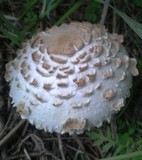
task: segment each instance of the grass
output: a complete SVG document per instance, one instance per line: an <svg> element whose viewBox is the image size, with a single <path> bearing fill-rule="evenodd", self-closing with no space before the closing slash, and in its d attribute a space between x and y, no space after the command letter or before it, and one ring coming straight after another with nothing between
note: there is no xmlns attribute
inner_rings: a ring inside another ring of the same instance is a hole
<svg viewBox="0 0 142 160"><path fill-rule="evenodd" d="M110 160L121 159L130 159L137 158L137 160L141 158L142 154L142 142L141 135L142 131L141 126L142 128L142 122L140 121L127 124L124 124L124 121L120 120L117 123L118 130L115 136L115 138L112 138L112 131L110 127L111 126L104 127L106 128L95 129L94 131L88 132L87 131L87 135L93 140L93 146L97 148L103 157L106 157L107 154L107 158L102 158L103 160L106 159Z"/></svg>
<svg viewBox="0 0 142 160"><path fill-rule="evenodd" d="M105 24L109 31L114 31L123 34L125 41L124 43L130 55L138 59L138 67L141 75L134 81L133 93L126 109L119 113L118 117L112 126L105 124L100 129L94 129L79 136L75 136L69 137L68 135L58 136L54 134L45 133L37 130L32 126L26 122L20 121L19 117L9 103L8 90L2 75L0 80L1 84L0 97L2 97L4 105L0 107L0 114L3 119L4 128L0 134L0 159L13 160L26 160L24 159L33 160L49 159L54 160L63 159L65 155L66 160L91 160L95 159L106 160L120 160L124 159L133 160L140 160L142 156L142 141L141 136L142 132L142 128L141 101L142 91L141 93L142 67L141 52L142 48L141 44L142 34L142 21L141 16L142 5L141 0L126 0L122 3L118 3L121 1L110 0L109 13L106 15ZM103 11L103 0L74 0L69 3L65 0L30 0L19 1L13 0L1 0L0 3L0 48L0 52L3 53L0 60L0 68L4 68L4 64L15 55L17 49L20 48L23 42L32 37L37 30L41 30L54 25L59 25L65 22L76 21L89 21L93 23L99 23L101 15ZM5 74L3 70L1 75ZM22 126L22 130L18 129Z"/></svg>

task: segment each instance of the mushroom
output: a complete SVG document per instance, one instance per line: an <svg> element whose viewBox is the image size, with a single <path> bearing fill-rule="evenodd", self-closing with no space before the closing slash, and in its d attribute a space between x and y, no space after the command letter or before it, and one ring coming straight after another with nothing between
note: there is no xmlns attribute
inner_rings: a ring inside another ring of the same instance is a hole
<svg viewBox="0 0 142 160"><path fill-rule="evenodd" d="M36 128L51 132L75 134L81 134L86 130L93 126L100 127L103 121L110 121L112 115L120 111L122 107L124 107L126 98L129 96L130 92L129 90L132 85L132 75L138 75L138 71L136 67L136 59L129 57L125 49L121 43L123 42L123 36L116 34L112 34L107 32L104 26L87 22L72 22L69 24L63 24L59 27L55 26L45 31L37 33L34 37L23 44L23 48L17 51L17 57L6 65L5 79L9 82L10 88L10 97L12 97L12 103L14 107L17 107L17 111L23 119L27 119L32 124L36 126Z"/></svg>

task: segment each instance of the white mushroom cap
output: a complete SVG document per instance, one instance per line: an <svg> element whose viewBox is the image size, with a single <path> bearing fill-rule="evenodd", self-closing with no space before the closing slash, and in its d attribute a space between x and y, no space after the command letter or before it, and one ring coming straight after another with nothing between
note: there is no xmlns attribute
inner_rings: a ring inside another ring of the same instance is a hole
<svg viewBox="0 0 142 160"><path fill-rule="evenodd" d="M129 95L129 90L132 85L132 75L138 75L138 71L136 68L136 60L133 58L129 58L125 49L121 44L124 38L120 35L108 33L102 25L94 25L87 22L74 22L69 24L63 24L59 27L54 27L44 32L40 32L33 37L33 38L23 45L23 49L19 50L17 57L6 65L6 72L5 77L8 82L10 82L10 95L13 99L12 103L17 109L23 119L27 119L30 123L35 125L39 129L43 129L50 132L57 132L62 134L67 132L71 134L75 133L79 134L92 126L100 127L105 120L110 121L111 116L120 110L124 105L125 100Z"/></svg>

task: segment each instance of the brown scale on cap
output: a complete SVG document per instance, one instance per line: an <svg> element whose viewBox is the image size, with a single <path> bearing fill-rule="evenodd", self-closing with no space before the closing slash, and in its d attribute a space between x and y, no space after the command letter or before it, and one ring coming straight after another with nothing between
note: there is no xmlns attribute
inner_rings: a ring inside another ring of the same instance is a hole
<svg viewBox="0 0 142 160"><path fill-rule="evenodd" d="M49 73L46 72L46 73L41 70L40 68L36 68L36 70L41 76L45 77L49 77Z"/></svg>
<svg viewBox="0 0 142 160"><path fill-rule="evenodd" d="M39 85L38 81L35 79L30 83L30 84L36 87L40 86Z"/></svg>
<svg viewBox="0 0 142 160"><path fill-rule="evenodd" d="M81 130L85 128L86 124L86 120L82 119L84 120L80 119L82 120L78 119L75 119L69 118L65 123L63 126L63 132L68 132L72 130Z"/></svg>
<svg viewBox="0 0 142 160"><path fill-rule="evenodd" d="M89 96L93 95L94 91L94 89L92 88L86 88L85 90L80 93L84 96Z"/></svg>
<svg viewBox="0 0 142 160"><path fill-rule="evenodd" d="M45 61L42 65L43 68L47 70L48 70L52 67L47 63Z"/></svg>
<svg viewBox="0 0 142 160"><path fill-rule="evenodd" d="M76 59L73 59L72 58L71 63L76 64L77 64L81 61L79 59L75 58Z"/></svg>
<svg viewBox="0 0 142 160"><path fill-rule="evenodd" d="M103 47L100 45L97 45L93 46L93 52L92 53L94 56L95 57L99 56L102 52Z"/></svg>
<svg viewBox="0 0 142 160"><path fill-rule="evenodd" d="M40 49L40 52L44 54L46 50L46 46L42 45L44 46L40 46L39 51Z"/></svg>
<svg viewBox="0 0 142 160"><path fill-rule="evenodd" d="M59 92L58 97L61 99L68 99L72 97L73 96L73 92L66 90L66 92L62 93L64 92Z"/></svg>
<svg viewBox="0 0 142 160"><path fill-rule="evenodd" d="M56 77L59 79L67 78L67 75L61 73L57 73Z"/></svg>
<svg viewBox="0 0 142 160"><path fill-rule="evenodd" d="M78 87L80 87L84 86L86 82L85 78L81 77L83 78L75 78L73 81L76 83Z"/></svg>
<svg viewBox="0 0 142 160"><path fill-rule="evenodd" d="M82 102L74 102L70 104L72 108L81 108L83 106Z"/></svg>
<svg viewBox="0 0 142 160"><path fill-rule="evenodd" d="M62 105L63 103L63 101L59 99L55 99L53 103L53 106L57 107Z"/></svg>
<svg viewBox="0 0 142 160"><path fill-rule="evenodd" d="M21 69L21 73L24 77L25 76L29 73L29 66L27 66Z"/></svg>
<svg viewBox="0 0 142 160"><path fill-rule="evenodd" d="M30 114L30 109L26 107L25 108L25 103L24 102L20 102L17 106L16 111L18 113L26 116Z"/></svg>
<svg viewBox="0 0 142 160"><path fill-rule="evenodd" d="M116 58L115 59L115 63L117 68L121 66L122 62L122 60L118 57Z"/></svg>
<svg viewBox="0 0 142 160"><path fill-rule="evenodd" d="M117 103L113 105L113 106L114 111L120 111L123 106L124 108L124 99L122 97Z"/></svg>
<svg viewBox="0 0 142 160"><path fill-rule="evenodd" d="M41 102L47 102L47 98L45 94L44 96L40 94L36 94L34 95L37 100Z"/></svg>
<svg viewBox="0 0 142 160"><path fill-rule="evenodd" d="M90 103L90 99L86 99L82 100L80 103L80 101L72 102L70 104L71 107L75 109L76 109L80 108L85 107Z"/></svg>
<svg viewBox="0 0 142 160"><path fill-rule="evenodd" d="M85 58L85 57L87 54L88 53L84 52L80 54L79 54L77 58L75 59L79 60Z"/></svg>
<svg viewBox="0 0 142 160"><path fill-rule="evenodd" d="M101 78L105 79L113 77L113 70L111 68L105 71L104 70L101 76Z"/></svg>
<svg viewBox="0 0 142 160"><path fill-rule="evenodd" d="M103 98L106 100L110 100L114 97L116 93L111 89L106 90L103 94Z"/></svg>
<svg viewBox="0 0 142 160"><path fill-rule="evenodd" d="M42 36L40 35L36 35L36 36L32 38L29 42L31 43L31 47L34 48L39 46L37 45L41 44L39 43L41 40Z"/></svg>
<svg viewBox="0 0 142 160"><path fill-rule="evenodd" d="M82 59L81 58L81 63L86 63L90 61L91 60L91 56L89 54L87 55Z"/></svg>
<svg viewBox="0 0 142 160"><path fill-rule="evenodd" d="M87 75L87 76L90 81L94 81L96 76L95 73L90 74L92 73L88 74Z"/></svg>
<svg viewBox="0 0 142 160"><path fill-rule="evenodd" d="M93 66L96 67L101 67L101 63L100 59L95 59L93 63Z"/></svg>
<svg viewBox="0 0 142 160"><path fill-rule="evenodd" d="M120 43L122 43L124 39L123 40L123 35L119 35L115 33L114 32L111 36L112 39Z"/></svg>
<svg viewBox="0 0 142 160"><path fill-rule="evenodd" d="M88 105L91 101L90 99L85 99L80 102L80 101L71 102L70 105L73 109L81 109L83 107L87 107Z"/></svg>
<svg viewBox="0 0 142 160"><path fill-rule="evenodd" d="M136 59L132 58L131 58L129 62L129 67L131 72L133 76L137 76L139 73L136 67L137 61L136 63Z"/></svg>
<svg viewBox="0 0 142 160"><path fill-rule="evenodd" d="M79 71L82 72L88 69L88 65L86 64L79 66Z"/></svg>
<svg viewBox="0 0 142 160"><path fill-rule="evenodd" d="M111 63L111 59L109 57L105 57L102 63L102 65L107 65Z"/></svg>
<svg viewBox="0 0 142 160"><path fill-rule="evenodd" d="M66 87L64 88L68 87L68 83L64 82L59 82L57 85L60 87Z"/></svg>
<svg viewBox="0 0 142 160"><path fill-rule="evenodd" d="M50 75L54 73L55 73L55 69L51 68L53 69L49 70Z"/></svg>
<svg viewBox="0 0 142 160"><path fill-rule="evenodd" d="M26 61L24 60L21 64L21 68L24 68L28 65Z"/></svg>
<svg viewBox="0 0 142 160"><path fill-rule="evenodd" d="M89 49L90 54L91 53L95 52L94 51L94 46L90 46L92 47Z"/></svg>
<svg viewBox="0 0 142 160"><path fill-rule="evenodd" d="M69 69L70 67L71 66L66 66L64 67L59 67L59 70L63 71Z"/></svg>
<svg viewBox="0 0 142 160"><path fill-rule="evenodd" d="M73 74L74 72L74 70L73 69L70 69L66 70L63 72L69 75Z"/></svg>
<svg viewBox="0 0 142 160"><path fill-rule="evenodd" d="M31 75L29 74L24 76L23 76L26 81L29 81L31 77Z"/></svg>
<svg viewBox="0 0 142 160"><path fill-rule="evenodd" d="M49 92L52 88L52 85L50 84L44 84L43 89L44 89Z"/></svg>
<svg viewBox="0 0 142 160"><path fill-rule="evenodd" d="M68 61L61 58L53 56L52 56L50 57L52 61L59 63L64 64Z"/></svg>
<svg viewBox="0 0 142 160"><path fill-rule="evenodd" d="M88 76L89 81L94 81L96 77L96 71L95 69L92 71L93 70L89 71L87 72L89 73L86 73L87 78Z"/></svg>
<svg viewBox="0 0 142 160"><path fill-rule="evenodd" d="M121 71L119 75L120 75L119 80L119 82L124 80L126 77L126 73L122 71Z"/></svg>
<svg viewBox="0 0 142 160"><path fill-rule="evenodd" d="M42 55L41 57L41 53L40 55L37 51L33 53L32 54L32 58L35 63L39 63L41 59Z"/></svg>
<svg viewBox="0 0 142 160"><path fill-rule="evenodd" d="M40 103L40 101L35 98L35 95L33 99L30 99L30 104L33 106L38 106Z"/></svg>

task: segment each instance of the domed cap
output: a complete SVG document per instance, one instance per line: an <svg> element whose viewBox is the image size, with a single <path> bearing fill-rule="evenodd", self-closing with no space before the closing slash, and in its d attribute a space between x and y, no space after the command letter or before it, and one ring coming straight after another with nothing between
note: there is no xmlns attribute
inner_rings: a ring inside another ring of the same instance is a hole
<svg viewBox="0 0 142 160"><path fill-rule="evenodd" d="M6 70L5 77L10 86L10 95L12 99L13 106L17 107L17 111L23 119L27 119L30 123L35 125L39 129L43 129L50 132L67 133L72 134L74 133L79 134L92 126L100 127L103 121L110 121L112 115L120 110L124 106L125 100L129 95L129 90L132 85L132 75L138 75L138 71L136 67L136 60L129 57L125 49L121 44L124 38L120 35L108 33L103 26L89 23L87 22L73 22L69 24L63 24L58 27L55 26L45 31L37 33L32 39L23 44L23 48L17 51L17 57L6 65Z"/></svg>

